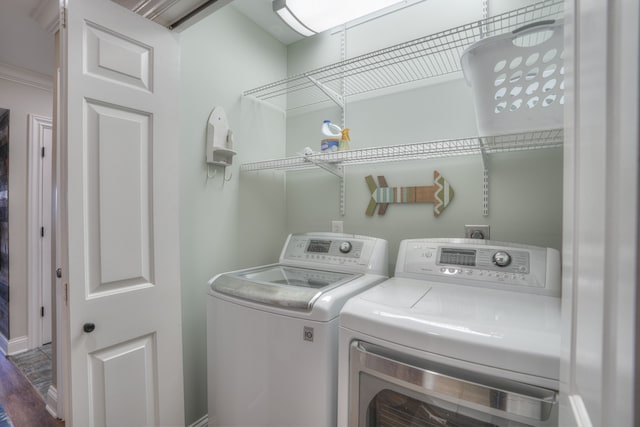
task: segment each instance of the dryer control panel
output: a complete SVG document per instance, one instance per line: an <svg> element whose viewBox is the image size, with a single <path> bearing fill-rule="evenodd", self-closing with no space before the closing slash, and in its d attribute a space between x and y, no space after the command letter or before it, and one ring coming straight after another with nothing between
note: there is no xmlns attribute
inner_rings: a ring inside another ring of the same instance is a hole
<svg viewBox="0 0 640 427"><path fill-rule="evenodd" d="M514 291L554 296L559 296L561 287L560 254L556 249L476 239L409 239L401 242L396 268L395 276L437 281L479 287L506 289Z"/></svg>
<svg viewBox="0 0 640 427"><path fill-rule="evenodd" d="M384 240L372 237L339 233L318 233L293 234L288 237L280 257L280 264L300 266L310 268L316 268L365 273L373 273L387 275L388 271L388 243Z"/></svg>

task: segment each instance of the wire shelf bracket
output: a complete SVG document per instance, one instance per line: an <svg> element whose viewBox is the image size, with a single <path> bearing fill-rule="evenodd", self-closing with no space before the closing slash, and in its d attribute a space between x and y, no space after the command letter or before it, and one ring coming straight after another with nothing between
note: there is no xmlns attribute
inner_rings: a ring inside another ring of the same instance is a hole
<svg viewBox="0 0 640 427"><path fill-rule="evenodd" d="M340 108L344 108L344 98L339 94L330 88L311 76L306 76L308 80L309 80Z"/></svg>
<svg viewBox="0 0 640 427"><path fill-rule="evenodd" d="M309 155L305 155L304 160L309 162L322 169L340 178L344 178L344 171L341 166L328 163L322 161L314 158Z"/></svg>

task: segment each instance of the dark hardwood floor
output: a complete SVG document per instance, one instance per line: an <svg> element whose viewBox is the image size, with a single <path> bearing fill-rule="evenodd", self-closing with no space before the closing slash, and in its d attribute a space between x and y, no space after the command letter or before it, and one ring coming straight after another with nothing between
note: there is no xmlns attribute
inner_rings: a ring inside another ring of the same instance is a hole
<svg viewBox="0 0 640 427"><path fill-rule="evenodd" d="M24 376L4 355L0 353L0 402L5 409L15 427L63 427L65 422L54 419L46 410L44 402L36 390L28 381Z"/></svg>

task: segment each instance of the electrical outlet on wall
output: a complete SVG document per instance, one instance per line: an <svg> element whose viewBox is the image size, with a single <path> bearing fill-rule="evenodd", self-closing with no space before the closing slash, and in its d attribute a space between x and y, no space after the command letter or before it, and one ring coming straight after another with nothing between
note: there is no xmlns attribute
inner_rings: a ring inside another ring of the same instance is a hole
<svg viewBox="0 0 640 427"><path fill-rule="evenodd" d="M331 231L337 233L343 233L343 221L339 220L333 220L331 223Z"/></svg>
<svg viewBox="0 0 640 427"><path fill-rule="evenodd" d="M490 225L465 225L465 238L481 239L490 240Z"/></svg>

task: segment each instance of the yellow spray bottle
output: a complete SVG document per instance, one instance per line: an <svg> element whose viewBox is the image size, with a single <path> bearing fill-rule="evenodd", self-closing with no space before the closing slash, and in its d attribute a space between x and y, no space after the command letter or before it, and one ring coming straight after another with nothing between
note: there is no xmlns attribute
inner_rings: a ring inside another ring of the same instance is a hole
<svg viewBox="0 0 640 427"><path fill-rule="evenodd" d="M349 129L350 128L343 128L341 132L341 139L339 143L338 151L345 151L350 149L349 142L350 142Z"/></svg>

